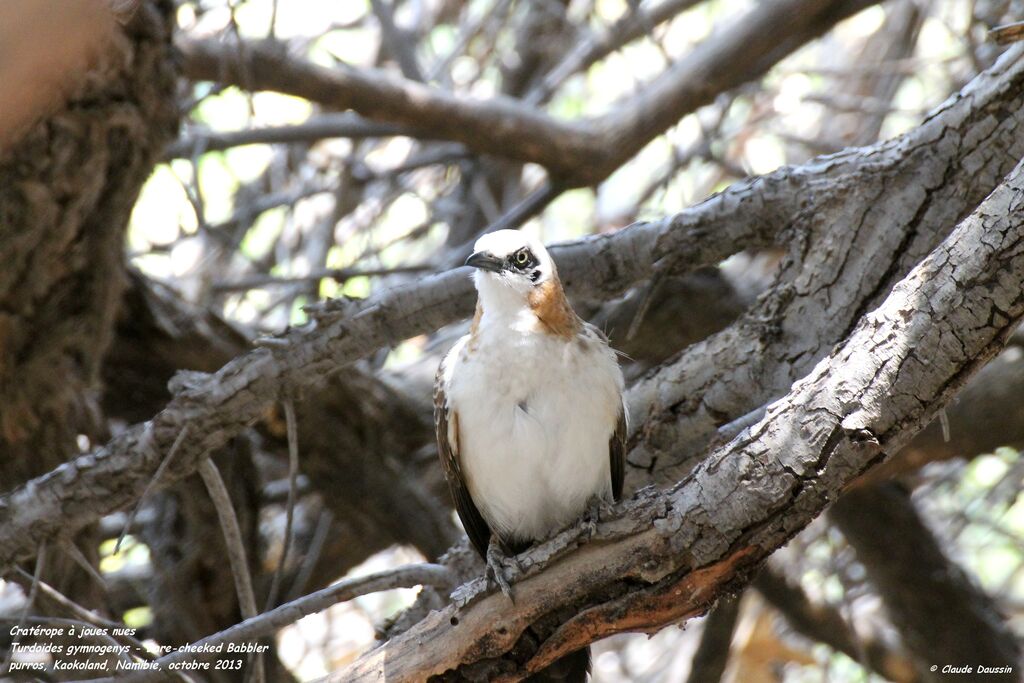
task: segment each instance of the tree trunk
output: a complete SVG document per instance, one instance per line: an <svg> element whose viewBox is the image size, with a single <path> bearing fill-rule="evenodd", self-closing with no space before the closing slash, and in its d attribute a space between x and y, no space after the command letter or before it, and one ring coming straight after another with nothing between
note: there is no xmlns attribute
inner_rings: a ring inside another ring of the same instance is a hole
<svg viewBox="0 0 1024 683"><path fill-rule="evenodd" d="M126 26L114 32L88 77L60 109L37 123L0 157L0 260L5 264L0 275L0 435L4 457L0 463L0 481L5 490L53 468L78 451L76 436L83 433L93 441L105 438L105 430L97 421L97 393L100 363L108 347L125 280L123 249L126 226L139 189L165 146L176 133L179 114L175 99L177 73L171 47L172 2L142 4Z"/></svg>

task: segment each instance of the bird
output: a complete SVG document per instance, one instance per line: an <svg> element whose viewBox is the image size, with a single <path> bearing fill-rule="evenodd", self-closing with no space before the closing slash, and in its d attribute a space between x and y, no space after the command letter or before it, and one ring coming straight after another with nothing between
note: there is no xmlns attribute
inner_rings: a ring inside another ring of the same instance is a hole
<svg viewBox="0 0 1024 683"><path fill-rule="evenodd" d="M434 386L435 425L438 450L455 508L473 546L486 562L489 573L508 599L514 598L505 573L519 566L513 556L585 516L593 523L603 508L622 497L628 416L623 399L624 382L617 358L603 332L577 316L566 297L553 259L541 243L518 230L500 230L480 236L465 264L471 267L478 300L469 332L455 343L440 363ZM590 667L589 647L559 659L528 681L585 681Z"/></svg>

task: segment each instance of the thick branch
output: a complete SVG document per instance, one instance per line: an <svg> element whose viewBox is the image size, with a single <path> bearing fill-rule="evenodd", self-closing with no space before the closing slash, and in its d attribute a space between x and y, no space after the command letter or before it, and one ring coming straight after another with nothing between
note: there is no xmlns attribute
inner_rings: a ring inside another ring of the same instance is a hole
<svg viewBox="0 0 1024 683"><path fill-rule="evenodd" d="M862 315L883 300L893 285L946 236L949 230L981 201L1024 155L1024 65L1017 48L940 107L919 128L906 135L872 148L869 164L857 163L858 152L853 150L820 159L836 182L815 184L806 190L816 196L785 229L790 238L777 283L739 323L682 352L673 362L635 384L630 391L630 412L636 428L632 478L635 486L649 483L652 470L657 483L668 484L681 478L703 454L721 426L747 414L781 395L848 335Z"/></svg>
<svg viewBox="0 0 1024 683"><path fill-rule="evenodd" d="M192 424L191 433L201 437L186 439L165 476L164 485L193 472L198 458L221 445L261 415L264 408L290 387L311 387L352 361L381 347L414 335L427 333L470 313L473 299L472 285L463 268L424 279L414 285L389 290L361 302L339 301L325 303L312 312L317 322L285 334L268 347L257 349L232 361L215 374L184 373L171 382L174 398L154 419L128 429L104 447L72 461L0 499L0 570L33 550L35 539L69 532L137 499L185 423ZM617 233L581 240L553 248L565 283L573 293L598 297L617 293L659 268L678 270L718 262L741 244L753 246L771 244L778 229L797 208L792 188L808 181L813 171L787 169L754 182L744 183L684 213L654 223L640 224Z"/></svg>
<svg viewBox="0 0 1024 683"><path fill-rule="evenodd" d="M302 468L335 516L330 542L345 553L325 558L326 581L331 579L391 543L410 543L430 557L440 555L454 540L454 526L442 506L427 498L413 475L405 467L405 458L433 435L428 424L408 403L404 396L364 371L353 369L343 378L333 377L319 387L305 391L297 405ZM235 328L213 312L184 303L176 293L131 271L113 344L105 359L103 405L108 414L131 422L153 416L171 397L166 385L177 370L212 372L248 348L247 332ZM267 410L260 423L268 448L284 440L283 421ZM192 521L199 523L210 516L196 515Z"/></svg>
<svg viewBox="0 0 1024 683"><path fill-rule="evenodd" d="M866 200L855 188L879 173L886 202L902 207L901 214L918 209L921 191L917 173L939 174L951 184L959 178L974 196L1013 155L1024 156L1024 136L1017 134L1024 119L1024 66L1009 57L970 86L965 97L953 99L921 128L896 141L839 155L743 182L693 208L663 220L559 246L552 250L567 289L576 296L609 297L655 272L681 272L716 263L741 247L756 248L772 244L784 230L798 247L806 242L804 231L847 225L848 213L862 211ZM290 387L310 386L355 359L404 338L430 332L472 311L472 286L463 270L454 270L356 302L328 302L312 312L318 322L276 338L272 348L260 348L236 359L213 375L189 374L174 381L175 398L154 419L130 428L108 444L0 498L0 570L32 552L34 539L66 533L136 500L185 423L201 438L185 440L168 473L168 483L192 472L199 457L217 447L261 415L263 408ZM668 368L675 380L662 385L651 379L630 392L633 415L642 426L644 451L658 453L663 433L686 445L717 434L718 414L708 408L725 403L719 387L691 407L673 405L680 387L687 390L690 404L710 390L707 357L719 362L739 358L724 368L740 379L724 397L763 402L812 362L807 352L783 374L764 376L765 389L750 387L748 367L761 344L778 341L752 318L739 333L726 331L712 339L716 353L703 358L689 352ZM922 216L903 229L923 230L922 220L953 220L971 198L950 189L932 196ZM810 326L804 309L792 311L794 330L807 332L817 354L840 333L832 324L827 332ZM661 405L667 414L685 415L688 422L643 425ZM857 288L848 294L847 315L859 309L873 292ZM889 227L880 248L892 255L893 224L878 215L875 228ZM776 307L779 301L795 301L789 288L762 304ZM693 427L684 439L676 432L679 424ZM727 342L737 337L743 343L731 350ZM930 237L940 230L928 223ZM840 250L821 254L835 259ZM692 374L688 364L700 361Z"/></svg>
<svg viewBox="0 0 1024 683"><path fill-rule="evenodd" d="M899 683L916 683L920 680L910 662L874 638L864 638L853 632L839 613L827 606L813 603L799 586L792 584L784 577L772 569L769 561L769 566L762 570L751 584L771 605L781 613L792 628L808 638L824 643L836 651L844 653L853 660L862 662L885 679Z"/></svg>
<svg viewBox="0 0 1024 683"><path fill-rule="evenodd" d="M1020 645L989 598L958 566L945 556L938 541L920 518L907 492L897 483L887 483L857 487L842 498L831 510L830 516L856 551L881 597L908 650L914 655L919 669L926 680L941 681L948 677L929 670L932 665L966 665L1003 666L1020 662ZM1018 673L1003 676L991 675L992 680L1018 681Z"/></svg>
<svg viewBox="0 0 1024 683"><path fill-rule="evenodd" d="M705 620L699 645L692 659L690 672L687 678L687 683L716 683L720 681L728 663L731 645L736 624L740 611L742 594L722 598L710 611Z"/></svg>
<svg viewBox="0 0 1024 683"><path fill-rule="evenodd" d="M379 71L340 66L330 69L288 55L281 45L267 44L228 45L211 40L190 40L179 45L184 56L186 75L194 79L230 83L249 90L270 90L294 95L339 110L351 109L370 119L405 127L416 136L462 142L475 151L491 152L518 160L539 162L554 172L572 177L576 168L600 156L599 137L582 126L552 118L543 112L507 97L495 96L486 100L475 100Z"/></svg>
<svg viewBox="0 0 1024 683"><path fill-rule="evenodd" d="M699 46L639 93L603 116L571 122L556 119L526 103L500 95L480 101L384 73L339 66L332 70L290 57L279 46L263 45L230 46L208 40L182 42L186 74L192 78L233 84L249 90L271 90L295 95L336 109L351 109L371 119L404 126L417 136L461 142L474 151L525 162L539 163L570 185L592 185L598 183L682 117L713 100L719 94L758 77L790 53L864 7L874 4L871 0L780 0L760 5Z"/></svg>
<svg viewBox="0 0 1024 683"><path fill-rule="evenodd" d="M501 680L517 680L588 642L621 631L651 631L704 612L722 591L748 579L759 562L807 524L856 477L907 442L1003 344L1024 315L1024 166L1017 166L1003 184L928 257L905 278L879 308L863 317L844 345L819 364L786 397L770 406L764 419L702 462L691 476L666 494L644 493L622 507L622 516L601 523L596 541L577 546L579 530L569 530L519 558L532 568L517 586L514 606L500 594L485 595L478 580L476 594L427 617L414 627L330 678L341 681L410 681L450 672L473 662L476 675L486 663ZM520 635L544 618L560 624L535 651L526 649Z"/></svg>
<svg viewBox="0 0 1024 683"><path fill-rule="evenodd" d="M42 2L35 10L20 3L0 9L0 40L3 52L0 76L12 105L9 113L17 117L20 83L32 83L21 70L26 68L40 79L30 89L50 106L66 97L70 101L24 132L0 154L0 259L0 422L0 479L7 489L53 468L73 452L78 434L94 437L100 433L88 395L110 338L122 282L122 253L125 229L137 194L160 149L176 131L178 111L172 103L177 74L171 56L169 4L158 2L141 3L134 20L118 30L103 2L76 4L68 16L50 17L55 7ZM82 48L101 37L103 46L94 46L90 77L68 74L68 80L83 80L68 92L58 91L63 78L47 72L69 68L63 62L85 60ZM28 43L44 46L72 28L64 21L70 18L82 35L51 50L20 52ZM31 67L32 60L50 61L48 68ZM8 32L34 31L10 41Z"/></svg>
<svg viewBox="0 0 1024 683"><path fill-rule="evenodd" d="M160 0L132 3L133 17L119 27L104 1L71 3L6 1L0 8L0 77L5 95L0 120L0 313L0 488L7 490L54 469L77 451L77 438L106 439L108 431L98 416L93 396L102 357L109 345L123 281L123 252L126 228L136 197L164 145L176 134L179 113L174 101L177 73L172 53L173 3ZM63 553L47 564L44 579L75 594L80 601L93 607L101 600L95 584ZM83 555L95 562L96 539L80 538Z"/></svg>

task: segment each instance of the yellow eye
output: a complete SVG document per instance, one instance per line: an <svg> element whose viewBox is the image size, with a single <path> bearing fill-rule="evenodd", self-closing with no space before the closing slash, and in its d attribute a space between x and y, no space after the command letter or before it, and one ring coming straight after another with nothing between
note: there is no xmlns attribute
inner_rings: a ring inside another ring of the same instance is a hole
<svg viewBox="0 0 1024 683"><path fill-rule="evenodd" d="M518 265L525 265L529 259L526 250L521 250L514 255L515 261Z"/></svg>

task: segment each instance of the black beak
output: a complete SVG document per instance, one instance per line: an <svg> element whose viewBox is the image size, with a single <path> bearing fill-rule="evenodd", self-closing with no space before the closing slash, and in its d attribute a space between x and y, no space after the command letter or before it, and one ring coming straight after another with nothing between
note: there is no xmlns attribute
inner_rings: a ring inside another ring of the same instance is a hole
<svg viewBox="0 0 1024 683"><path fill-rule="evenodd" d="M500 272L503 268L504 264L504 260L495 256L488 252L481 251L471 254L466 260L465 265L491 272Z"/></svg>

